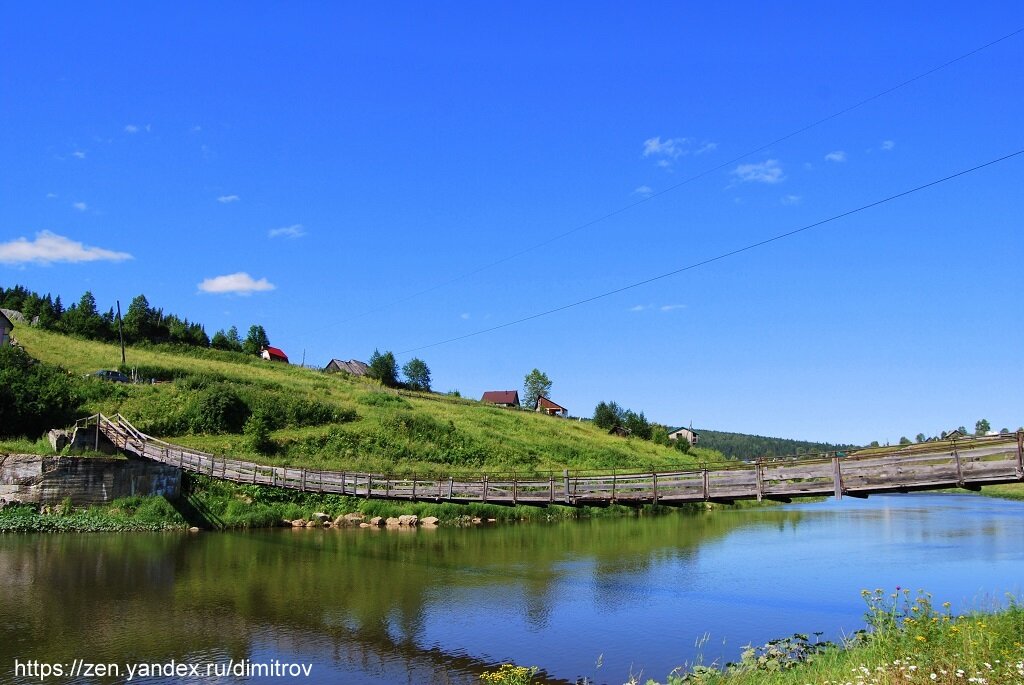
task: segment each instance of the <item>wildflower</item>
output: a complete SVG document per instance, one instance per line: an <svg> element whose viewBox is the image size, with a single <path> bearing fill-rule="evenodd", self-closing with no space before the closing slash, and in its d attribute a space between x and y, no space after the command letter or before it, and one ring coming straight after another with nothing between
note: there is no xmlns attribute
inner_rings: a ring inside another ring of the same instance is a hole
<svg viewBox="0 0 1024 685"><path fill-rule="evenodd" d="M933 673L930 674L930 679L933 680L933 681L937 679L937 674L933 672Z"/></svg>

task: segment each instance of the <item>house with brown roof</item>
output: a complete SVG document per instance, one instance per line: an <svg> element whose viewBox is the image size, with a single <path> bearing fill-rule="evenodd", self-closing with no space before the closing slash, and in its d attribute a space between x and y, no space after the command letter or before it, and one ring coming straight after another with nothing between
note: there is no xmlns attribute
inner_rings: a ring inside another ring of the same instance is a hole
<svg viewBox="0 0 1024 685"><path fill-rule="evenodd" d="M332 359L323 370L328 373L334 373L338 372L345 373L355 376L365 376L369 370L369 366L365 363L361 361L353 359L347 361L343 361L338 359Z"/></svg>
<svg viewBox="0 0 1024 685"><path fill-rule="evenodd" d="M288 356L280 349L275 347L267 346L261 350L260 356L265 360L285 363L285 364L289 363Z"/></svg>
<svg viewBox="0 0 1024 685"><path fill-rule="evenodd" d="M7 316L0 312L0 347L10 345L12 336L13 324Z"/></svg>
<svg viewBox="0 0 1024 685"><path fill-rule="evenodd" d="M504 407L520 407L520 402L517 390L507 390L505 391L486 391L483 395L480 401L482 402Z"/></svg>
<svg viewBox="0 0 1024 685"><path fill-rule="evenodd" d="M545 413L548 415L553 416L568 417L568 410L560 405L543 396L539 396L535 405L535 411Z"/></svg>

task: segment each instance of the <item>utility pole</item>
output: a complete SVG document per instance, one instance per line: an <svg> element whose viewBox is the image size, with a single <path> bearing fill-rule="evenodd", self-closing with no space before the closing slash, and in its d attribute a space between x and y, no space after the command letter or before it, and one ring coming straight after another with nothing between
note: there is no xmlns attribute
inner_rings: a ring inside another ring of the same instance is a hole
<svg viewBox="0 0 1024 685"><path fill-rule="evenodd" d="M126 365L125 349L123 333L121 310L119 300L116 300L117 304L117 310L118 328L120 341L122 361L122 367Z"/></svg>

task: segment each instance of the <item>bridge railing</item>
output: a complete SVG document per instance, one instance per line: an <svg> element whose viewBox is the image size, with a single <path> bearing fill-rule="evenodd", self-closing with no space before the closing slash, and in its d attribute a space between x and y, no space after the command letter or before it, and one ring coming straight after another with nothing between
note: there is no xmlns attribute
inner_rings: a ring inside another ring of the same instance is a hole
<svg viewBox="0 0 1024 685"><path fill-rule="evenodd" d="M537 474L482 473L464 477L375 474L262 465L206 453L147 436L119 414L112 419L99 414L77 423L93 424L121 449L192 472L235 482L370 498L472 501L513 504L669 502L777 498L879 491L904 487L921 488L960 485L979 482L1005 482L1024 479L1024 433L925 443L898 450L866 450L845 456L782 458L691 467L686 469L640 472L616 470L567 470Z"/></svg>

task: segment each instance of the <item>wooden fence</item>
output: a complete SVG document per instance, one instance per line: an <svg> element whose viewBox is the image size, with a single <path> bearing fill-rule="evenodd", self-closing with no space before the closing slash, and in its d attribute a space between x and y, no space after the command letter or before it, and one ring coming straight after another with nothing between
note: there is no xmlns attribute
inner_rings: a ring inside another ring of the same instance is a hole
<svg viewBox="0 0 1024 685"><path fill-rule="evenodd" d="M99 414L79 422L81 426L95 425L97 445L101 433L124 452L214 478L242 483L369 498L437 502L586 506L659 504L676 505L697 502L729 502L746 499L786 501L801 497L819 497L823 495L865 497L872 494L962 487L975 490L986 484L1024 482L1024 433L939 441L884 451L873 450L815 458L782 458L691 470L639 473L565 471L523 478L504 474L484 474L472 479L448 477L433 478L267 466L206 453L162 441L140 432L119 414L112 419Z"/></svg>

